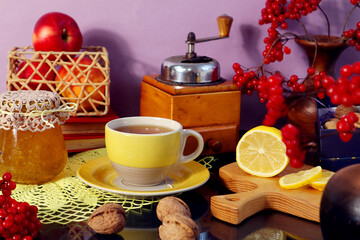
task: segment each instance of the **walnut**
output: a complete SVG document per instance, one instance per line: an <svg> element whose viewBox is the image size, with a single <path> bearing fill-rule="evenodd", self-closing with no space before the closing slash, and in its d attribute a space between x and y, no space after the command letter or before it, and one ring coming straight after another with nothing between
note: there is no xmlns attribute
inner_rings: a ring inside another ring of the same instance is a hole
<svg viewBox="0 0 360 240"><path fill-rule="evenodd" d="M198 226L194 220L189 217L182 215L178 214L174 214L172 215L168 215L163 218L163 220L162 224L159 228L159 235L162 240L195 240L199 234L199 231Z"/></svg>
<svg viewBox="0 0 360 240"><path fill-rule="evenodd" d="M113 234L122 231L125 225L126 220L125 211L121 205L113 203L109 203L99 207L91 214L87 222L88 226L96 232L103 234Z"/></svg>
<svg viewBox="0 0 360 240"><path fill-rule="evenodd" d="M358 108L354 106L348 107L347 107L343 105L340 105L336 108L335 113L335 117L339 119L343 116L349 113L350 112L358 113L360 112Z"/></svg>
<svg viewBox="0 0 360 240"><path fill-rule="evenodd" d="M164 198L159 201L156 211L158 219L162 221L165 216L174 214L178 214L183 215L189 217L191 217L191 213L189 208L185 202L180 199L175 197L170 196Z"/></svg>
<svg viewBox="0 0 360 240"><path fill-rule="evenodd" d="M159 228L159 235L162 240L195 240L199 234L198 226L195 221L191 218L191 213L189 208L185 202L178 198L170 196L171 197L166 197L159 201L156 211L158 217L162 224Z"/></svg>
<svg viewBox="0 0 360 240"><path fill-rule="evenodd" d="M324 128L327 129L336 129L337 123L337 122L340 120L336 118L333 118L329 119L326 123L325 121Z"/></svg>

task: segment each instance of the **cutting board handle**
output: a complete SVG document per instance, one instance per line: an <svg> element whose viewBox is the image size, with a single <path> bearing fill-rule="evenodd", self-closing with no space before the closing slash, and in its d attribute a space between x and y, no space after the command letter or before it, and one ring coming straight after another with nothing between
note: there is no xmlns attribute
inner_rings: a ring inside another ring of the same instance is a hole
<svg viewBox="0 0 360 240"><path fill-rule="evenodd" d="M267 208L267 204L266 200L265 193L257 194L252 191L248 192L243 192L240 194L231 194L211 197L211 211L214 217L222 220L226 219L227 222L234 224L238 224L248 217L254 214Z"/></svg>
<svg viewBox="0 0 360 240"><path fill-rule="evenodd" d="M211 199L211 211L214 217L233 224L238 224L248 217L260 211L267 209L271 209L286 213L313 221L319 222L319 211L322 192L306 186L298 189L289 190L281 188L278 182L280 176L269 178L263 178L252 176L242 171L237 165L237 163L232 163L219 169L219 174L224 183L227 188L235 193L226 195L214 196ZM291 168L287 168L283 174L286 174L295 171Z"/></svg>
<svg viewBox="0 0 360 240"><path fill-rule="evenodd" d="M211 199L211 211L214 217L233 224L238 224L248 217L266 209L271 209L286 213L306 219L313 221L319 222L319 209L316 204L300 197L293 198L290 194L271 192L249 191L251 192L244 192L226 195L214 196Z"/></svg>

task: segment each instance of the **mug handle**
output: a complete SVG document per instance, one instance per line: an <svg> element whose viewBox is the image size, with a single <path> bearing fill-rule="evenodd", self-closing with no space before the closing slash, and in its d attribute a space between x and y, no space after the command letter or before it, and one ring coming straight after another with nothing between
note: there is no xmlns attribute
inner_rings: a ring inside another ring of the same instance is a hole
<svg viewBox="0 0 360 240"><path fill-rule="evenodd" d="M193 130L189 129L183 129L181 133L182 135L182 145L179 159L178 164L183 164L191 161L195 159L200 155L203 150L204 146L204 141L201 135L197 132ZM187 139L187 138L191 136L192 136L196 138L198 143L197 149L192 153L186 156L184 156L184 151Z"/></svg>

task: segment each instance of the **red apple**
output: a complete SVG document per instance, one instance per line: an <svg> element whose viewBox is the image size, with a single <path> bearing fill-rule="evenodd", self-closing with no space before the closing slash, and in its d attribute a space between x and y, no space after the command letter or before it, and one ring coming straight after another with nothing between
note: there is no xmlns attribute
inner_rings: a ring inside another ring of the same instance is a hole
<svg viewBox="0 0 360 240"><path fill-rule="evenodd" d="M37 21L34 29L33 38L33 46L36 51L57 51L78 52L82 45L82 35L78 26L74 19L67 15L59 12L51 12L44 15ZM55 59L53 55L51 60Z"/></svg>
<svg viewBox="0 0 360 240"><path fill-rule="evenodd" d="M55 77L55 73L46 62L41 63L41 62L29 62L23 61L18 67L16 72L17 72L19 78L22 79L27 79L31 78L31 80L40 80L44 77L46 80L53 81ZM41 85L38 90L50 90L50 89L47 84L31 81L27 84L31 90L36 90L39 84L41 84ZM35 69L37 70L35 73Z"/></svg>

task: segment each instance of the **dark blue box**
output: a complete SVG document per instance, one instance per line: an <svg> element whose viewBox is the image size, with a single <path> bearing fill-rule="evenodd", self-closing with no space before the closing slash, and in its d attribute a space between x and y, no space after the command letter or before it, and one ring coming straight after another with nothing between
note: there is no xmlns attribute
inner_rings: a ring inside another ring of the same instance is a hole
<svg viewBox="0 0 360 240"><path fill-rule="evenodd" d="M353 137L350 141L345 143L340 139L338 131L335 129L325 129L323 125L328 119L333 117L336 107L325 107L319 104L317 110L318 116L318 120L316 128L317 134L319 138L319 151L320 165L326 169L335 171L345 166L360 162L360 129L356 129L353 133Z"/></svg>
<svg viewBox="0 0 360 240"><path fill-rule="evenodd" d="M346 158L320 158L320 164L323 169L326 169L332 171L336 171L342 168L353 164L360 163L360 157L354 157L350 158L344 157Z"/></svg>

